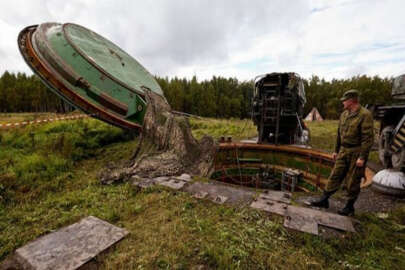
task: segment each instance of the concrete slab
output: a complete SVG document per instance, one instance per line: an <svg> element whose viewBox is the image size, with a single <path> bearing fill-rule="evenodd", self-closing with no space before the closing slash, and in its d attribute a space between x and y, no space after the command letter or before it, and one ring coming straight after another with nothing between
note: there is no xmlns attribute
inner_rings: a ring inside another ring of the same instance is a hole
<svg viewBox="0 0 405 270"><path fill-rule="evenodd" d="M198 192L193 195L193 197L197 198L198 199L203 199L207 197L208 195L208 193L203 191L199 192Z"/></svg>
<svg viewBox="0 0 405 270"><path fill-rule="evenodd" d="M191 194L195 194L201 192L206 192L209 199L214 200L219 196L227 197L226 202L232 204L249 204L253 199L256 193L245 189L241 189L220 183L214 182L208 182L210 183L202 182L196 182L184 189Z"/></svg>
<svg viewBox="0 0 405 270"><path fill-rule="evenodd" d="M193 179L192 178L189 174L183 174L174 178L180 180L184 181L189 182Z"/></svg>
<svg viewBox="0 0 405 270"><path fill-rule="evenodd" d="M292 195L290 192L277 191L273 190L266 190L266 191L260 194L259 198L268 199L284 203L289 204L291 203L291 199Z"/></svg>
<svg viewBox="0 0 405 270"><path fill-rule="evenodd" d="M135 185L141 188L147 188L155 185L156 183L156 181L152 179L140 178L134 178L132 182Z"/></svg>
<svg viewBox="0 0 405 270"><path fill-rule="evenodd" d="M184 186L186 183L187 182L175 179L168 179L170 180L162 181L158 182L159 185L162 185L168 187L172 189L179 190L184 187Z"/></svg>
<svg viewBox="0 0 405 270"><path fill-rule="evenodd" d="M288 206L286 213L285 212L286 219L290 219L297 223L302 222L299 220L303 220L309 223L314 222L314 221L318 224L332 228L338 229L344 231L355 232L355 230L352 221L349 217L343 216L336 214L308 208L295 206Z"/></svg>
<svg viewBox="0 0 405 270"><path fill-rule="evenodd" d="M127 230L114 226L93 216L89 216L76 223L49 234L41 237L16 250L16 254L28 269L34 269L38 270L47 269L58 269L71 270L76 269L89 261L98 254L120 240L128 234Z"/></svg>
<svg viewBox="0 0 405 270"><path fill-rule="evenodd" d="M165 176L162 176L158 177L152 179L156 182L168 181L170 178L170 177Z"/></svg>
<svg viewBox="0 0 405 270"><path fill-rule="evenodd" d="M224 204L228 199L228 197L219 195L216 196L216 197L211 200L214 202L220 204Z"/></svg>
<svg viewBox="0 0 405 270"><path fill-rule="evenodd" d="M318 224L316 221L309 218L305 216L297 215L290 215L292 216L287 215L284 220L284 226L287 228L309 233L316 235L318 235L319 231L318 230Z"/></svg>
<svg viewBox="0 0 405 270"><path fill-rule="evenodd" d="M286 210L288 206L286 203L283 203L272 200L265 197L260 197L256 199L258 200L253 201L250 207L272 213L284 216L286 212Z"/></svg>

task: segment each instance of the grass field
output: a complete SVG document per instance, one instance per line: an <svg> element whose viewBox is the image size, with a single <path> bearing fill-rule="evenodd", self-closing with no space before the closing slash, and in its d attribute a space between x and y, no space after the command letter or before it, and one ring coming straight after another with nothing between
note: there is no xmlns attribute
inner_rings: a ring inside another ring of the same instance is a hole
<svg viewBox="0 0 405 270"><path fill-rule="evenodd" d="M237 140L255 137L257 136L257 128L254 126L252 121L248 120L230 119L231 120L223 119L201 119L191 118L190 122L193 134L196 138L200 138L204 135L210 135L217 139L222 136L232 136L233 140ZM338 122L337 120L326 120L328 121L316 122L306 122L306 124L310 130L310 144L313 148L320 149L330 152L333 152L336 138ZM376 151L372 151L370 154L370 160L378 162L378 155ZM375 122L375 133L378 133L379 124Z"/></svg>
<svg viewBox="0 0 405 270"><path fill-rule="evenodd" d="M59 114L45 113L0 113L0 124L13 123L19 122L30 121L48 118L52 118L58 115Z"/></svg>
<svg viewBox="0 0 405 270"><path fill-rule="evenodd" d="M340 238L323 239L316 236L285 230L280 217L267 215L249 208L238 208L227 206L219 206L208 201L199 201L185 193L172 191L161 187L155 187L141 191L126 183L107 186L99 184L97 174L110 163L129 159L138 141L119 129L92 119L59 122L8 131L0 131L0 261L17 248L38 237L88 216L93 215L129 230L130 234L107 252L95 258L100 269L197 269L202 265L215 269L405 269L405 205L388 213L388 217L380 218L375 214L362 214L355 216L361 223L358 234L349 233ZM255 129L249 121L231 120L205 120L191 120L192 131L198 138L207 133L216 137L226 134L237 138L255 136ZM330 150L336 122L310 123L314 147ZM0 121L4 119L0 114Z"/></svg>
<svg viewBox="0 0 405 270"><path fill-rule="evenodd" d="M257 137L257 129L251 120L228 119L199 119L191 118L190 122L193 134L196 138L200 138L205 134L218 138L222 136L231 136L235 140L245 139L246 138ZM306 122L306 124L310 130L311 142L311 146L318 149L322 149L330 152L333 151L336 135L338 121L332 120L319 122Z"/></svg>

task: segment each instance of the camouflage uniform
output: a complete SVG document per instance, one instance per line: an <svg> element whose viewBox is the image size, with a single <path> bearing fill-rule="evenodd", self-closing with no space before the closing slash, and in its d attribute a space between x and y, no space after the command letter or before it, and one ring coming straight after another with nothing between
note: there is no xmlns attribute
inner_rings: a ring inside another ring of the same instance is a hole
<svg viewBox="0 0 405 270"><path fill-rule="evenodd" d="M331 193L337 190L340 186L346 177L346 181L344 186L347 190L349 199L355 200L360 192L360 188L361 180L364 176L366 164L370 150L373 144L373 120L372 115L368 110L361 106L357 110L351 113L347 109L342 113L339 122L337 138L335 150L337 156L335 164L328 181L325 191ZM356 161L359 157L365 161L363 167L356 167Z"/></svg>

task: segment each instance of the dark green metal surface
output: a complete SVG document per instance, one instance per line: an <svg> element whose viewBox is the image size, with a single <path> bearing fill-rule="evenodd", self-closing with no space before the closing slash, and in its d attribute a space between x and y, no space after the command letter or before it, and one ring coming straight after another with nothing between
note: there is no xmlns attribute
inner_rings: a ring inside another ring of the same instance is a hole
<svg viewBox="0 0 405 270"><path fill-rule="evenodd" d="M81 26L73 24L44 23L38 26L28 27L21 32L18 40L21 53L28 64L50 89L74 106L102 120L127 129L141 129L147 106L145 95L146 91L151 91L163 96L161 88L151 74L138 62L128 54L110 41L90 30Z"/></svg>

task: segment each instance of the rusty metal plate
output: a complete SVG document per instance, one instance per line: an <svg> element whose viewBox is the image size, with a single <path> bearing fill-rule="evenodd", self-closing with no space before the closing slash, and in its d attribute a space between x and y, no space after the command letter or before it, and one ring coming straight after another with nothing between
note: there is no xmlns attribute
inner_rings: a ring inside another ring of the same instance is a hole
<svg viewBox="0 0 405 270"><path fill-rule="evenodd" d="M318 223L314 220L309 217L298 215L287 215L284 220L284 226L287 228L309 233L316 235L318 235Z"/></svg>
<svg viewBox="0 0 405 270"><path fill-rule="evenodd" d="M259 198L268 199L275 201L281 202L283 203L290 204L292 195L290 192L285 192L272 190L268 190L260 194Z"/></svg>
<svg viewBox="0 0 405 270"><path fill-rule="evenodd" d="M128 234L127 230L114 226L93 216L89 216L76 223L49 234L41 237L16 250L16 255L31 269L60 269L71 270L76 269L89 261L98 254L120 240Z"/></svg>
<svg viewBox="0 0 405 270"><path fill-rule="evenodd" d="M286 212L288 205L284 203L279 202L263 197L259 197L257 200L253 201L250 207L261 210L271 213L273 213L284 216Z"/></svg>
<svg viewBox="0 0 405 270"><path fill-rule="evenodd" d="M316 221L318 224L337 229L351 232L355 232L352 221L349 217L343 216L336 214L308 208L295 206L288 206L287 210L285 214L286 218L289 217L294 220L299 219L304 219L309 222Z"/></svg>
<svg viewBox="0 0 405 270"><path fill-rule="evenodd" d="M202 192L206 192L209 199L214 200L220 196L227 197L226 203L237 204L247 204L251 202L254 198L255 192L226 185L215 182L206 183L200 182L196 182L186 188L186 191L192 194L194 194Z"/></svg>

